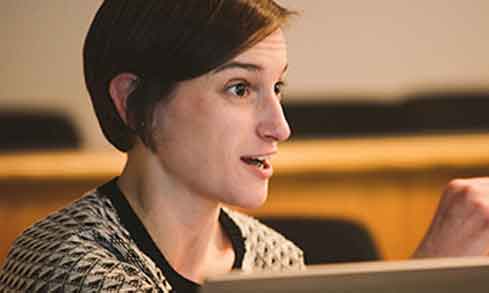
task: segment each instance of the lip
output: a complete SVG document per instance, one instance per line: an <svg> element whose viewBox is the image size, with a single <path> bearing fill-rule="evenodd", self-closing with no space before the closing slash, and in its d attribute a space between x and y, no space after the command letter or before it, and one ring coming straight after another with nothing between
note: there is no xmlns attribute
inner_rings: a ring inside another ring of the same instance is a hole
<svg viewBox="0 0 489 293"><path fill-rule="evenodd" d="M248 155L242 156L241 155L240 160L250 172L260 179L265 180L269 179L273 174L273 167L271 161L271 157L277 153L276 151L270 151L272 152L268 152L255 155ZM265 168L259 168L256 166L248 164L242 160L245 157L268 157L267 163Z"/></svg>
<svg viewBox="0 0 489 293"><path fill-rule="evenodd" d="M258 154L244 155L240 157L257 157L266 156L270 156L270 157L275 155L277 154L277 150L272 150L272 151L257 153Z"/></svg>
<svg viewBox="0 0 489 293"><path fill-rule="evenodd" d="M257 167L258 166L251 165L246 163L241 160L241 161L249 171L260 179L265 180L269 179L273 174L273 168L271 164L271 163L265 168L262 169Z"/></svg>

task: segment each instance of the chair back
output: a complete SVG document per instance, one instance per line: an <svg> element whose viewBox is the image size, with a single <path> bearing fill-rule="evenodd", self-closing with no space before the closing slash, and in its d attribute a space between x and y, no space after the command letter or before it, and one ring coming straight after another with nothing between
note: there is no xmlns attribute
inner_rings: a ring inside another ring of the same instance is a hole
<svg viewBox="0 0 489 293"><path fill-rule="evenodd" d="M348 220L338 219L306 218L284 217L271 217L269 218L260 218L261 222L279 232L300 247L305 252L305 261L307 265L330 263L370 261L382 259L372 237L366 227L359 223Z"/></svg>

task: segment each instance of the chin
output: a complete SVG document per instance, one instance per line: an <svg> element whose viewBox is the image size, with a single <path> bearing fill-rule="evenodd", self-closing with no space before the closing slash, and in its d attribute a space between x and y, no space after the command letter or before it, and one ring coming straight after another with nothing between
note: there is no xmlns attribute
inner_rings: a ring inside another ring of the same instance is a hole
<svg viewBox="0 0 489 293"><path fill-rule="evenodd" d="M268 188L256 190L248 190L240 193L235 195L233 202L228 203L234 206L245 209L256 209L262 206L265 202L267 198L268 192Z"/></svg>

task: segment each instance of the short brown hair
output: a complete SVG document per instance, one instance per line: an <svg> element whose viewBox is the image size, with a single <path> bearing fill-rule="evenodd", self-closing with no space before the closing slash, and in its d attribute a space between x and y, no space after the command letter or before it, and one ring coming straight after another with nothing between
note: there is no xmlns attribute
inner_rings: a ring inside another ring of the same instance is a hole
<svg viewBox="0 0 489 293"><path fill-rule="evenodd" d="M134 135L138 135L146 145L151 146L151 140L146 126L151 125L154 105L169 96L179 81L191 79L206 73L226 62L263 39L284 24L291 12L271 0L105 0L96 14L86 37L83 54L85 81L98 119L104 134L110 143L123 152L129 151L134 142ZM136 86L127 101L127 109L128 125L121 119L111 99L108 88L111 80L119 74L125 72L132 73L139 77Z"/></svg>

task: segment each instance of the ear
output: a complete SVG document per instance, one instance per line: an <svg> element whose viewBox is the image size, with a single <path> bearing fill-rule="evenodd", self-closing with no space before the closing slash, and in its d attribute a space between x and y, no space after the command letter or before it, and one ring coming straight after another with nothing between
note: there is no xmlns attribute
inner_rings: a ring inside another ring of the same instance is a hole
<svg viewBox="0 0 489 293"><path fill-rule="evenodd" d="M116 76L110 81L109 88L109 92L113 102L121 119L128 125L127 112L127 98L132 92L135 88L135 85L138 78L136 75L129 73L121 73Z"/></svg>

